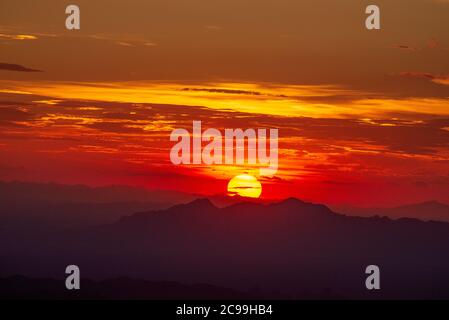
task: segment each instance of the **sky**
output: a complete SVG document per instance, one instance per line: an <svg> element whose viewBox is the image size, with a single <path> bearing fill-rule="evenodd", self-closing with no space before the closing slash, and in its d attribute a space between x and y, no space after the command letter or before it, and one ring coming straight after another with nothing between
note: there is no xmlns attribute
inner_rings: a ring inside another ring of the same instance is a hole
<svg viewBox="0 0 449 320"><path fill-rule="evenodd" d="M0 4L0 180L11 180L93 185L123 184L206 194L225 194L228 181L239 174L252 174L262 182L262 198L296 197L314 202L363 206L389 206L432 200L449 203L449 0L344 1L319 0L311 1L220 1L178 0L166 1L77 1L73 3L58 1L20 1L2 0ZM256 167L247 165L173 165L170 161L170 132L179 127L191 131L193 120L201 120L204 128L277 128L279 132L279 169L275 176L261 177ZM365 29L365 6L374 3L381 9L381 30ZM76 3L81 9L81 30L66 30L65 6Z"/></svg>

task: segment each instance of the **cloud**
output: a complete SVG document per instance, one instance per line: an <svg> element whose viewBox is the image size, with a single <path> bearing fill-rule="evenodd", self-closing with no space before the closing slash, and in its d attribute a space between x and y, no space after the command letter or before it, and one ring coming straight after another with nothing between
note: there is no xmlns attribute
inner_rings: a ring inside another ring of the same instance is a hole
<svg viewBox="0 0 449 320"><path fill-rule="evenodd" d="M127 47L135 47L139 46L152 47L159 46L156 42L144 38L133 36L122 37L118 37L113 35L101 34L92 34L88 35L77 35L72 37L85 38L99 40L101 41L112 42L117 45Z"/></svg>
<svg viewBox="0 0 449 320"><path fill-rule="evenodd" d="M217 93L231 94L235 94L252 95L261 96L264 95L260 92L254 91L242 90L215 88L212 89L208 88L183 88L182 91L204 92Z"/></svg>
<svg viewBox="0 0 449 320"><path fill-rule="evenodd" d="M120 41L116 42L116 44L122 46L131 47L132 45L132 44L125 42Z"/></svg>
<svg viewBox="0 0 449 320"><path fill-rule="evenodd" d="M33 69L27 67L21 66L23 65L4 63L0 63L0 70L14 71L23 72L42 72L41 70Z"/></svg>
<svg viewBox="0 0 449 320"><path fill-rule="evenodd" d="M33 35L21 34L0 34L0 38L14 40L34 40L38 39L38 37Z"/></svg>
<svg viewBox="0 0 449 320"><path fill-rule="evenodd" d="M143 38L136 36L129 36L124 38L111 35L99 34L84 34L80 35L78 34L74 35L72 34L58 33L32 32L34 33L20 34L4 33L0 33L0 40L36 40L42 38L65 38L92 39L110 42L120 46L132 47L137 46L143 46L150 47L159 46L156 42ZM0 25L0 31L11 32L8 28L2 28Z"/></svg>
<svg viewBox="0 0 449 320"><path fill-rule="evenodd" d="M397 49L408 50L413 51L417 50L417 48L407 45L399 44L395 44L397 45L392 46Z"/></svg>
<svg viewBox="0 0 449 320"><path fill-rule="evenodd" d="M418 78L427 79L435 83L443 85L449 85L449 75L435 75L430 73L420 72L401 72L399 75L402 77L414 78Z"/></svg>
<svg viewBox="0 0 449 320"><path fill-rule="evenodd" d="M162 104L138 104L91 101L64 100L55 102L57 106L38 103L33 109L36 114L32 118L23 110L15 108L11 109L11 103L5 103L0 116L15 121L26 121L30 128L48 135L52 132L59 135L63 134L59 129L64 127L64 134L71 135L83 129L104 136L107 141L138 138L153 141L159 149L168 143L164 137L174 128L190 128L194 119L203 121L204 128L213 127L221 130L225 128L278 128L283 138L282 145L290 150L297 150L300 146L309 152L316 153L379 152L403 153L419 155L438 154L438 149L449 147L449 131L442 129L449 127L448 116L430 116L426 114L410 114L404 115L397 113L382 119L349 119L331 118L289 117L256 114L234 111L215 110L202 107Z"/></svg>
<svg viewBox="0 0 449 320"><path fill-rule="evenodd" d="M406 44L400 43L393 45L393 48L404 50L414 51L418 51L428 49L437 49L441 48L441 45L437 38L431 38L431 39L424 43L419 44L414 46Z"/></svg>
<svg viewBox="0 0 449 320"><path fill-rule="evenodd" d="M419 78L424 78L432 80L436 77L434 75L430 73L418 72L401 72L399 75L402 77Z"/></svg>
<svg viewBox="0 0 449 320"><path fill-rule="evenodd" d="M449 76L445 76L445 77L433 79L432 81L435 83L436 83L449 86Z"/></svg>
<svg viewBox="0 0 449 320"><path fill-rule="evenodd" d="M18 108L8 107L4 107L1 102L0 105L0 117L1 121L23 121L28 120L33 116L28 111Z"/></svg>

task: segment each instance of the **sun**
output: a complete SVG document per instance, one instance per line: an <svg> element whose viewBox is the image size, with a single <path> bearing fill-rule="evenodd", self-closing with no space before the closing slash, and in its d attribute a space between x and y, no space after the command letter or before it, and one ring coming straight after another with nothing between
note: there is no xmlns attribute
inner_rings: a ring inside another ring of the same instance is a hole
<svg viewBox="0 0 449 320"><path fill-rule="evenodd" d="M238 195L242 197L259 198L262 192L262 184L258 181L256 177L246 174L242 174L234 177L230 180L227 187L228 195L233 196Z"/></svg>

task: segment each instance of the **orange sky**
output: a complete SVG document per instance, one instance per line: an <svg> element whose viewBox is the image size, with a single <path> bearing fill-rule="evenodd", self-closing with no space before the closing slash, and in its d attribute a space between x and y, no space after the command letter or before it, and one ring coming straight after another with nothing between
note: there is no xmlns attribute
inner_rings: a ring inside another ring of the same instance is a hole
<svg viewBox="0 0 449 320"><path fill-rule="evenodd" d="M279 170L274 178L261 178L264 198L295 196L318 202L363 205L392 205L429 200L449 201L449 27L449 2L420 0L377 1L382 11L382 30L372 32L364 29L364 1L213 1L172 1L129 1L125 7L121 1L96 2L78 1L81 11L81 31L66 31L64 5L55 1L23 2L4 0L0 5L0 180L49 181L95 185L124 184L211 194L224 194L229 178L242 173L258 174L256 168L245 166L174 166L169 159L169 134L175 127L191 130L192 120L202 120L204 128L279 128Z"/></svg>

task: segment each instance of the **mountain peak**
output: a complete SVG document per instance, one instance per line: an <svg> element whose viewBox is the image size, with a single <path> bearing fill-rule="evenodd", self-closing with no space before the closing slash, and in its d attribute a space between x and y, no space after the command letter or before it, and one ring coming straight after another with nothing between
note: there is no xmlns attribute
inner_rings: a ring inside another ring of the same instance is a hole
<svg viewBox="0 0 449 320"><path fill-rule="evenodd" d="M307 205L312 205L299 199L292 197L285 199L274 203L271 205L278 206L297 207L301 207Z"/></svg>
<svg viewBox="0 0 449 320"><path fill-rule="evenodd" d="M186 205L197 208L211 208L216 209L215 205L207 198L200 198L193 200L193 201L186 204L184 205Z"/></svg>

